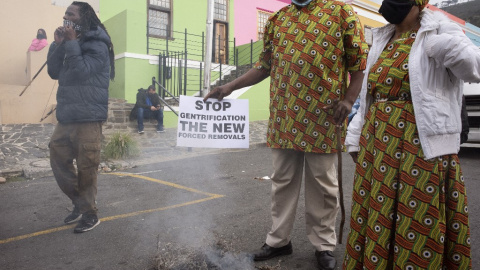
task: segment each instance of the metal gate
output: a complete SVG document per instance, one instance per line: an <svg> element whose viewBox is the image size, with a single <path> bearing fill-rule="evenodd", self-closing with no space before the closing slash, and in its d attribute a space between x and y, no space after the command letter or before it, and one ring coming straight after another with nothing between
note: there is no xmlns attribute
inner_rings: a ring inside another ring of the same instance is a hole
<svg viewBox="0 0 480 270"><path fill-rule="evenodd" d="M181 95L186 95L187 83L187 54L182 52L168 52L159 54L159 66L158 83L164 88L159 90L159 95L165 99L167 92L162 90L165 89L174 97L178 97Z"/></svg>

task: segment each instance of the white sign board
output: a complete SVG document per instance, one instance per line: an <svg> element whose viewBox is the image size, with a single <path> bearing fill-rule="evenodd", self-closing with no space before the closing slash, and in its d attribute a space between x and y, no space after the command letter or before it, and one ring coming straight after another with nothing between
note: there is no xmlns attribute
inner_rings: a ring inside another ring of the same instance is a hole
<svg viewBox="0 0 480 270"><path fill-rule="evenodd" d="M184 96L180 96L179 112L177 134L177 146L208 148L249 148L249 109L248 100L240 99L226 99L219 101L216 99L208 99L205 103L202 98Z"/></svg>

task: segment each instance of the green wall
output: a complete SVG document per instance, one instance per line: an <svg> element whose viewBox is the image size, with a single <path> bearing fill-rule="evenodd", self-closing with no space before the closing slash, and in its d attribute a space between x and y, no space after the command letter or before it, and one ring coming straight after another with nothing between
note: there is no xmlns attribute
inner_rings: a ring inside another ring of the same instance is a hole
<svg viewBox="0 0 480 270"><path fill-rule="evenodd" d="M257 62L258 61L258 57L261 52L263 49L263 42L261 41L257 41L252 44L248 43L237 47L239 56L238 55L239 61L239 66L250 64L251 58L252 60L253 64ZM252 53L252 57L251 57L251 53Z"/></svg>
<svg viewBox="0 0 480 270"><path fill-rule="evenodd" d="M149 59L141 59L129 57L120 57L125 53L136 54L141 58L147 56L149 43L147 36L147 0L100 0L100 17L109 32L113 42L116 56L121 58L116 59L116 77L109 87L110 97L125 99L131 103L135 102L137 90L146 87L151 84L152 77L158 77L158 65L149 63ZM169 40L169 51L184 51L184 33L186 28L188 33L197 36L196 45L187 44L188 60L201 60L202 33L206 31L207 0L174 0L172 9L173 17L172 25L174 33L174 38ZM251 121L268 119L269 89L269 79L254 86L239 98L250 99L250 117ZM200 79L198 69L189 68L187 72L187 95L192 95L197 92ZM233 60L234 14L234 0L229 1L229 58ZM164 123L166 127L172 127L177 125L178 118L173 112L165 111ZM150 44L155 43L155 46L164 46L165 39L150 39ZM241 64L250 60L249 52L240 52L242 60ZM217 72L212 72L212 78L218 78ZM159 51L151 51L150 54L156 55ZM254 63L259 56L254 56ZM260 45L255 44L255 49Z"/></svg>
<svg viewBox="0 0 480 270"><path fill-rule="evenodd" d="M168 52L176 51L185 52L185 30L187 33L187 44L188 59L199 61L202 61L202 42L205 42L206 34L207 6L207 0L198 0L194 1L190 0L175 0L173 3L173 20L172 24L173 30L173 38L167 40L165 39L149 37L150 54L157 54L166 50L168 42ZM233 0L230 0L229 22L228 26L229 38L229 56L230 64L233 64L234 43L233 42L234 32ZM204 38L202 40L202 34Z"/></svg>
<svg viewBox="0 0 480 270"><path fill-rule="evenodd" d="M269 118L270 86L270 78L268 78L253 86L246 92L239 97L239 99L249 99L249 120L252 121L265 120Z"/></svg>
<svg viewBox="0 0 480 270"><path fill-rule="evenodd" d="M115 71L116 75L114 80L110 82L109 89L109 96L113 98L116 98L125 99L125 82L126 78L125 65L125 59L120 59L115 61Z"/></svg>
<svg viewBox="0 0 480 270"><path fill-rule="evenodd" d="M104 23L112 38L115 48L115 53L117 54L125 52L141 54L147 54L147 34L146 30L147 20L147 0L100 0L100 18ZM116 32L111 34L115 29Z"/></svg>
<svg viewBox="0 0 480 270"><path fill-rule="evenodd" d="M114 44L114 48L115 54L118 54L127 51L126 44L127 46L127 33L126 29L127 23L127 11L123 11L112 18L103 22L108 32L112 39L112 43Z"/></svg>

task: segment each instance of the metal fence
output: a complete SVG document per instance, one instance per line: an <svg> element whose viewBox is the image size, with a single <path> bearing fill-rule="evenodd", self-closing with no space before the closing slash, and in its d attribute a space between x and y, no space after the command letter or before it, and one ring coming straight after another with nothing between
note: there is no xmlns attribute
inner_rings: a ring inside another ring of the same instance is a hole
<svg viewBox="0 0 480 270"><path fill-rule="evenodd" d="M198 34L188 33L186 28L184 32L172 31L170 38L161 39L163 38L148 37L147 48L148 55L158 55L159 63L158 76L156 82L163 87L159 87L161 97L164 98L168 95L162 88L169 91L171 95L177 97L181 95L193 95L197 93L202 96L203 85L205 45L205 33ZM231 40L224 40L218 35L215 39L212 55L211 77L211 81L217 85L221 84L226 74L230 74L235 77L239 76L238 72L234 72L241 66L250 65L251 68L262 50L263 42L253 42L253 40L248 44L237 46L235 38ZM221 57L220 47L215 44L227 44L225 49L226 53L225 57Z"/></svg>

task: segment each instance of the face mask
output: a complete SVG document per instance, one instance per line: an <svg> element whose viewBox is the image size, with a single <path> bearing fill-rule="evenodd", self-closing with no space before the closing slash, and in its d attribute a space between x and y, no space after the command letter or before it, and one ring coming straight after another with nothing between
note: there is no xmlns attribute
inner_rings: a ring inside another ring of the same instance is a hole
<svg viewBox="0 0 480 270"><path fill-rule="evenodd" d="M400 24L406 17L412 8L415 2L408 0L384 0L379 10L379 12L389 23L394 24Z"/></svg>
<svg viewBox="0 0 480 270"><path fill-rule="evenodd" d="M298 6L303 7L307 6L311 1L312 3L312 0L304 0L302 3L302 0L292 0L292 3Z"/></svg>
<svg viewBox="0 0 480 270"><path fill-rule="evenodd" d="M75 31L81 31L81 29L82 29L80 25L78 25L73 22L69 20L64 20L64 27L69 26L73 27Z"/></svg>
<svg viewBox="0 0 480 270"><path fill-rule="evenodd" d="M46 39L46 35L42 34L37 34L37 39Z"/></svg>

